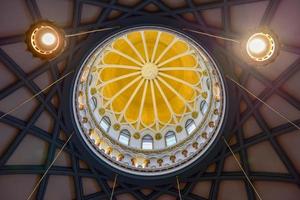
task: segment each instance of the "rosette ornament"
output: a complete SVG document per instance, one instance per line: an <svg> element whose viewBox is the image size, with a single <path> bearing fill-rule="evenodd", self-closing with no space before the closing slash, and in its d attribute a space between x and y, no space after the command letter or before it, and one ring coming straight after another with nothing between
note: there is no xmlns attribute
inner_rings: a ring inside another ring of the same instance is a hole
<svg viewBox="0 0 300 200"><path fill-rule="evenodd" d="M103 108L108 111L114 113L116 119L121 124L129 124L136 130L141 131L147 128L153 131L159 131L168 125L175 126L180 123L184 116L193 112L196 108L197 98L202 94L201 83L201 67L197 58L197 52L189 46L188 42L176 35L165 31L155 30L139 30L123 35L110 44L104 47L102 56L98 63L94 63L98 74L96 87L96 92L101 96Z"/></svg>

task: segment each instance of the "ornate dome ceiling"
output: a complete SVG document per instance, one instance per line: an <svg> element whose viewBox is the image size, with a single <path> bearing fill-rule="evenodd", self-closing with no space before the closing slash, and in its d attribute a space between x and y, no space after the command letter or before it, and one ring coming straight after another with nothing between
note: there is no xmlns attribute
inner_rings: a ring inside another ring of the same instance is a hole
<svg viewBox="0 0 300 200"><path fill-rule="evenodd" d="M117 33L98 45L88 56L79 70L74 88L74 109L77 125L83 138L99 157L117 168L132 173L151 176L172 172L181 169L198 158L207 150L218 134L223 121L225 109L223 104L226 100L224 90L223 79L213 59L202 47L184 34L162 27L137 27Z"/></svg>
<svg viewBox="0 0 300 200"><path fill-rule="evenodd" d="M297 125L300 126L300 94L299 89L300 71L300 24L295 19L299 19L300 1L296 0L110 0L56 0L1 0L0 12L0 110L1 116L69 73L63 81L59 81L50 88L35 96L30 102L0 119L0 189L1 199L25 200L39 183L31 199L55 199L59 200L80 199L90 200L109 199L114 190L113 200L178 200L178 190L175 176L177 172L182 200L199 200L253 200L258 198L236 162L228 147L221 141L200 156L198 162L193 162L185 169L189 174L180 173L181 170L161 176L169 176L154 183L149 176L134 182L132 173L123 171L111 166L115 161L113 157L106 157L108 170L99 163L106 163L98 155L89 134L73 134L72 138L64 145L72 132L77 127L70 115L67 111L65 102L73 106L72 100L66 101L72 88L67 81L75 76L74 70L85 66L79 61L102 40L111 36L118 38L117 32L133 26L157 25L162 24L171 28L176 36L190 41L186 34L202 46L195 45L196 49L209 48L211 54L218 63L217 67L222 68L237 82L273 107ZM272 112L264 105L224 76L224 80L231 89L225 103L232 102L237 112L233 121L234 125L221 132L217 136L228 133L226 140L263 200L269 199L276 200L298 200L300 195L300 148L300 132L292 125ZM50 20L63 30L66 35L107 27L119 27L113 30L68 38L68 42L63 52L53 59L46 61L33 56L28 50L25 41L25 34L33 24L41 20ZM245 61L239 44L192 33L182 29L190 29L233 39L240 40L254 29L267 26L277 35L281 45L280 51L275 61L263 67L254 66ZM129 130L133 125L126 125L130 137L129 141L126 133L121 135L121 127L125 125L119 122L120 130L116 131L113 126L115 114L109 114L113 110L107 106L105 113L111 121L110 131L115 133L116 138L112 138L120 148L131 147L121 144L134 141L133 133ZM153 130L148 132L156 143L155 136L159 132L162 136L161 143L166 141L162 132ZM185 135L186 131L184 126L181 133L174 132L176 137ZM149 72L144 72L150 78L154 76L153 70L144 70ZM119 174L115 186L113 183L115 174ZM144 129L139 131L141 142ZM175 30L179 30L186 35L178 34ZM124 172L132 176L124 178ZM176 142L170 137L169 144ZM168 83L173 84L167 78L163 77ZM43 175L52 162L51 168ZM141 57L145 58L141 47ZM207 159L201 160L208 153Z"/></svg>

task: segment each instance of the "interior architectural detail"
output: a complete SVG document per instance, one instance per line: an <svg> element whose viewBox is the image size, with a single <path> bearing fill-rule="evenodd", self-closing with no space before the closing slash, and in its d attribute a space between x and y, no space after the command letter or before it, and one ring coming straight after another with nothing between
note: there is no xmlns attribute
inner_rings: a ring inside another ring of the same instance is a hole
<svg viewBox="0 0 300 200"><path fill-rule="evenodd" d="M62 52L66 45L65 36L64 32L52 22L48 21L41 21L32 25L28 31L26 33L26 41L28 49L29 50L31 51L33 55L44 59L50 59L55 57L60 53Z"/></svg>
<svg viewBox="0 0 300 200"><path fill-rule="evenodd" d="M209 147L219 133L224 117L226 96L222 77L214 61L204 48L182 33L162 27L145 26L125 30L110 37L100 44L88 55L80 69L75 82L73 102L76 122L81 135L92 150L103 160L116 167L129 173L151 176L167 173L180 169L199 158ZM185 131L175 135L176 127L187 127ZM196 149L191 145L196 142L200 145ZM208 133L206 139L201 136L202 132ZM130 136L138 132L140 136L136 138ZM120 154L124 155L121 160L116 159ZM142 165L146 160L150 160L147 165ZM175 156L176 160L170 160L170 156ZM188 154L181 154L186 150ZM114 128L109 128L111 123ZM162 163L156 162L162 159ZM126 137L124 131L128 132Z"/></svg>
<svg viewBox="0 0 300 200"><path fill-rule="evenodd" d="M300 22L300 0L1 0L0 15L0 200L165 200L300 200L300 92L299 88L300 72Z"/></svg>
<svg viewBox="0 0 300 200"><path fill-rule="evenodd" d="M257 31L251 32L242 44L244 55L247 61L251 64L261 66L266 65L274 61L278 55L279 53L280 45L279 40L274 32L265 28L263 28Z"/></svg>

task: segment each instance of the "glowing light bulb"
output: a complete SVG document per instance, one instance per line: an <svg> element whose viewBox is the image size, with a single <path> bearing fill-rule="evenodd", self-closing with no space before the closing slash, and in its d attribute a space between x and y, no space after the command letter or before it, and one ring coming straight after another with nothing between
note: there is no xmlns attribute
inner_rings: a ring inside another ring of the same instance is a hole
<svg viewBox="0 0 300 200"><path fill-rule="evenodd" d="M41 39L42 43L48 46L53 45L55 43L56 39L55 35L52 33L48 32L48 33L43 34Z"/></svg>
<svg viewBox="0 0 300 200"><path fill-rule="evenodd" d="M255 31L256 32L249 33L241 43L241 48L242 53L244 56L245 61L252 65L261 66L265 66L274 61L278 55L279 54L280 44L278 38L275 33L274 34L271 30L264 28L260 29Z"/></svg>
<svg viewBox="0 0 300 200"><path fill-rule="evenodd" d="M249 51L255 54L259 54L265 51L266 51L267 47L266 41L260 38L255 38L251 39L248 43L248 45Z"/></svg>
<svg viewBox="0 0 300 200"><path fill-rule="evenodd" d="M51 59L59 55L64 49L66 45L66 41L64 31L59 27L50 21L39 21L38 23L32 24L26 33L26 41L28 49L33 55L33 56L38 57L42 59Z"/></svg>

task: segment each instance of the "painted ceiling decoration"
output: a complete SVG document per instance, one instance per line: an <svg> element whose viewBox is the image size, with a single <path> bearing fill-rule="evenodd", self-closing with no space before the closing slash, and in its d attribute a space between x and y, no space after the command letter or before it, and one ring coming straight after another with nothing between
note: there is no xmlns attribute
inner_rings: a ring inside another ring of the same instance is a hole
<svg viewBox="0 0 300 200"><path fill-rule="evenodd" d="M233 200L248 199L284 199L297 200L300 195L300 158L298 154L300 143L300 95L298 86L300 75L300 45L299 41L300 27L294 20L299 18L300 0L111 0L66 0L60 1L38 0L7 0L1 2L0 13L0 192L2 199L104 199L124 200L227 199Z"/></svg>

